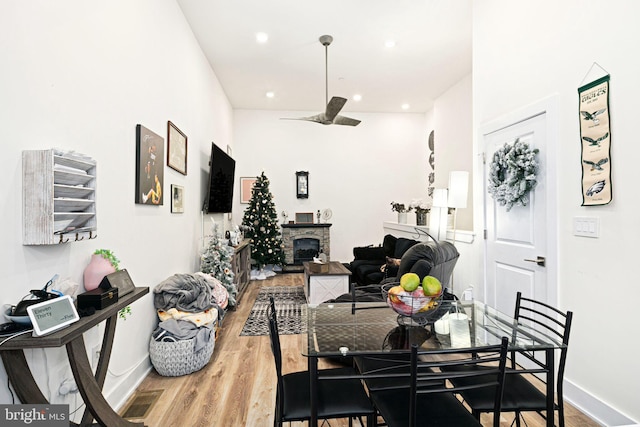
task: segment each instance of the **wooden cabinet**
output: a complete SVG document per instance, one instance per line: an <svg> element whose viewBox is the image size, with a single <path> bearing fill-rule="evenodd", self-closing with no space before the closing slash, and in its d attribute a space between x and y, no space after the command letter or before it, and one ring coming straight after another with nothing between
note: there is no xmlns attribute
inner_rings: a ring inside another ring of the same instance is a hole
<svg viewBox="0 0 640 427"><path fill-rule="evenodd" d="M251 263L251 248L249 240L245 240L238 245L234 247L234 254L231 261L232 268L234 275L234 282L238 290L237 300L239 301L246 288L250 281Z"/></svg>
<svg viewBox="0 0 640 427"><path fill-rule="evenodd" d="M23 245L48 245L73 241L95 238L97 229L96 212L96 164L95 160L73 152L66 152L54 149L32 150L23 151L22 161L23 193Z"/></svg>

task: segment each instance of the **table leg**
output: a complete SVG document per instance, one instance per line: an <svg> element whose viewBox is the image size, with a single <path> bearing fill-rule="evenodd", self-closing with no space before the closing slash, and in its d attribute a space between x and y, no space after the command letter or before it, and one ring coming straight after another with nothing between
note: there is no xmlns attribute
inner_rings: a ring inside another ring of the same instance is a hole
<svg viewBox="0 0 640 427"><path fill-rule="evenodd" d="M105 426L114 427L143 426L143 423L132 423L120 417L111 407L102 394L102 390L93 374L87 355L83 337L81 335L65 345L67 351L72 372L80 393L87 407L98 423ZM97 377L101 372L96 372Z"/></svg>
<svg viewBox="0 0 640 427"><path fill-rule="evenodd" d="M555 423L554 422L555 416L554 405L555 385L554 381L555 377L554 356L554 349L548 349L545 351L546 365L547 370L546 393L547 397L546 422L547 427L554 427Z"/></svg>
<svg viewBox="0 0 640 427"><path fill-rule="evenodd" d="M318 393L318 358L309 355L308 360L308 368L310 376L310 416L309 427L317 427L317 415Z"/></svg>
<svg viewBox="0 0 640 427"><path fill-rule="evenodd" d="M21 403L38 404L48 404L49 402L42 393L35 380L29 367L23 350L9 350L0 353L8 378L14 389L18 398Z"/></svg>
<svg viewBox="0 0 640 427"><path fill-rule="evenodd" d="M104 385L108 369L115 332L117 319L117 315L114 315L106 320L105 325L100 353L95 373L95 378L99 388L102 390ZM93 416L87 405L82 418L81 425L91 425L93 420Z"/></svg>

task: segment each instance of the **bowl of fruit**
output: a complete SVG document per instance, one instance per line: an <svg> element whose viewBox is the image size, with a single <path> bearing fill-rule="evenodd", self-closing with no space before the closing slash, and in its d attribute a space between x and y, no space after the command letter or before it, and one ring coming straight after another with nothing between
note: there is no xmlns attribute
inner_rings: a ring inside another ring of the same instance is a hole
<svg viewBox="0 0 640 427"><path fill-rule="evenodd" d="M382 295L387 304L397 313L401 316L412 320L417 323L422 324L428 323L430 317L438 306L442 295L442 286L439 280L432 276L425 276L421 282L418 275L414 273L407 273L401 276L400 282L394 282L386 284L382 286ZM404 320L399 317L399 321Z"/></svg>

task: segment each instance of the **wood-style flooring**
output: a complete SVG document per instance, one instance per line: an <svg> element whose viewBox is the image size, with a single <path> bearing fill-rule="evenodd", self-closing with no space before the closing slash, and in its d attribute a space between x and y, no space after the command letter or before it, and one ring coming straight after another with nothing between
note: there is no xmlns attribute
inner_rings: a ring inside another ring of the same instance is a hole
<svg viewBox="0 0 640 427"><path fill-rule="evenodd" d="M160 391L160 396L145 418L129 420L143 422L150 427L185 427L208 426L231 427L243 426L258 427L273 425L275 397L276 374L268 336L245 337L239 335L261 286L302 286L303 274L283 274L261 281L251 281L236 311L229 311L225 317L217 339L213 355L208 365L198 372L183 377L162 377L153 370L143 381L130 399L134 398L137 392ZM307 369L307 360L300 352L300 335L282 335L283 371L288 372ZM600 425L570 406L565 404L565 417L566 427L596 427ZM526 420L528 427L544 427L544 419L536 414L526 414ZM501 416L501 426L511 426L514 414L506 413ZM349 425L347 419L329 420L331 427L340 427ZM483 425L492 426L491 416L486 414L481 417ZM292 427L303 426L307 423L292 423ZM328 367L321 360L320 367ZM123 406L123 411L128 407L128 403Z"/></svg>

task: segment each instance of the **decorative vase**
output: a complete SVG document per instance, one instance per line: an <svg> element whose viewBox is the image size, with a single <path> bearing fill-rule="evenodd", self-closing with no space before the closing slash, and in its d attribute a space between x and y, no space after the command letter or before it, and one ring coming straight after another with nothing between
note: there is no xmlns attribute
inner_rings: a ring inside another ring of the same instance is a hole
<svg viewBox="0 0 640 427"><path fill-rule="evenodd" d="M426 226L427 224L427 219L428 211L416 211L416 225L421 226Z"/></svg>
<svg viewBox="0 0 640 427"><path fill-rule="evenodd" d="M407 222L407 213L405 212L398 212L398 223L401 224L406 224Z"/></svg>
<svg viewBox="0 0 640 427"><path fill-rule="evenodd" d="M116 270L108 260L98 254L93 254L89 263L85 269L83 275L85 291L95 290L100 284L100 283L105 276L116 271Z"/></svg>

